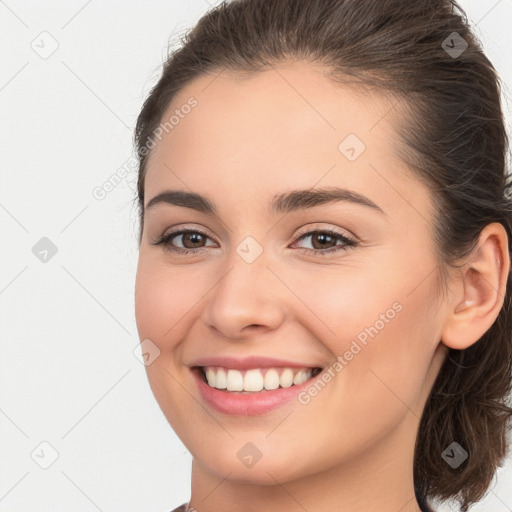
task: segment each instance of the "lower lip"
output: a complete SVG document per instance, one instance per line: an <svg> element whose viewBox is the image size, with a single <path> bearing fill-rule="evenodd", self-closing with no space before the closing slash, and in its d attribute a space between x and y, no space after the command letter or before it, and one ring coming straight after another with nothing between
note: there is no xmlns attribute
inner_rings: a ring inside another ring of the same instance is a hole
<svg viewBox="0 0 512 512"><path fill-rule="evenodd" d="M265 414L293 400L304 389L310 386L316 376L298 385L293 385L287 388L278 388L274 390L268 390L260 392L247 393L237 392L229 392L211 387L203 380L203 372L199 369L195 367L192 371L197 382L199 390L205 402L219 412L230 415L249 416Z"/></svg>

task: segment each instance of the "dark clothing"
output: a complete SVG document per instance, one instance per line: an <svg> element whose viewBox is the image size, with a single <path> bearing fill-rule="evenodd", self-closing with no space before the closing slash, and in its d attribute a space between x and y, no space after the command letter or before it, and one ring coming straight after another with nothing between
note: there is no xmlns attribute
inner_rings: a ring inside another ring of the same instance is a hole
<svg viewBox="0 0 512 512"><path fill-rule="evenodd" d="M419 500L418 501L422 512L435 512L428 504L423 501ZM172 511L170 512L186 512L187 503L185 503L180 506Z"/></svg>
<svg viewBox="0 0 512 512"><path fill-rule="evenodd" d="M186 503L176 508L172 511L170 512L186 512L187 503Z"/></svg>

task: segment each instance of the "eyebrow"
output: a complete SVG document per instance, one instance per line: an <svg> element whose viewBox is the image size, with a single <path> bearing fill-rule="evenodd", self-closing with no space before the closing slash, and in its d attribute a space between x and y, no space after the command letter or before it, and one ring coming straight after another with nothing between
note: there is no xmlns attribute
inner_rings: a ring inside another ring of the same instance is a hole
<svg viewBox="0 0 512 512"><path fill-rule="evenodd" d="M274 196L269 204L269 212L274 215L306 209L321 205L343 201L371 208L385 215L384 211L376 204L365 196L347 189L336 187L314 189L296 190ZM180 190L165 190L154 197L146 204L146 210L162 203L189 208L213 216L218 216L218 209L213 201L206 197L197 193Z"/></svg>

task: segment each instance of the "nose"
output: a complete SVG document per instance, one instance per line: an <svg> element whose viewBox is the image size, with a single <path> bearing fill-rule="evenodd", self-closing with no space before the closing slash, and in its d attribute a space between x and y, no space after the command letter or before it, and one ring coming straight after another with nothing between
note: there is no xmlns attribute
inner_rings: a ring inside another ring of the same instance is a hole
<svg viewBox="0 0 512 512"><path fill-rule="evenodd" d="M286 317L286 296L284 292L282 283L268 266L263 254L252 263L248 263L235 252L225 271L219 278L211 291L207 296L207 303L202 315L203 321L208 328L215 331L217 335L227 339L240 341L248 339L256 333L260 334L277 329L283 322Z"/></svg>

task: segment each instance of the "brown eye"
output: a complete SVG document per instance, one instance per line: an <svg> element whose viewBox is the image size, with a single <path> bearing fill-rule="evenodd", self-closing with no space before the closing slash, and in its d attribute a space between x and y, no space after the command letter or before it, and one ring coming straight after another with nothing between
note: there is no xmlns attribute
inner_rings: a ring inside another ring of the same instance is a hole
<svg viewBox="0 0 512 512"><path fill-rule="evenodd" d="M209 238L209 236L201 231L197 230L178 230L180 231L175 231L162 236L154 245L163 245L164 250L181 254L186 254L190 252L199 252L207 246L204 245ZM182 246L176 246L173 242L174 239L181 239Z"/></svg>
<svg viewBox="0 0 512 512"><path fill-rule="evenodd" d="M201 233L195 232L186 232L180 235L174 235L174 237L178 236L182 236L182 244L187 248L196 248L201 247L201 243L205 241L205 237ZM192 244L192 247L189 247L188 244Z"/></svg>
<svg viewBox="0 0 512 512"><path fill-rule="evenodd" d="M316 255L322 255L346 250L357 246L358 242L336 231L323 229L310 231L302 235L297 239L296 243L302 240L311 239L313 249L303 248L301 249L307 253L312 253ZM154 245L162 245L164 249L169 252L179 254L200 253L207 247L206 243L211 238L200 230L183 230L175 231L162 236ZM181 246L174 243L173 240L181 238Z"/></svg>
<svg viewBox="0 0 512 512"><path fill-rule="evenodd" d="M332 247L337 245L336 242L336 238L329 234L319 232L312 235L310 235L312 243L315 249L324 249ZM334 246L333 244L334 241Z"/></svg>
<svg viewBox="0 0 512 512"><path fill-rule="evenodd" d="M347 237L341 233L331 230L314 230L301 235L297 240L297 242L303 240L310 239L314 249L302 248L307 252L315 254L323 255L327 253L331 253L345 250L349 248L354 248L358 245L357 241ZM336 243L339 241L343 242L340 244Z"/></svg>

